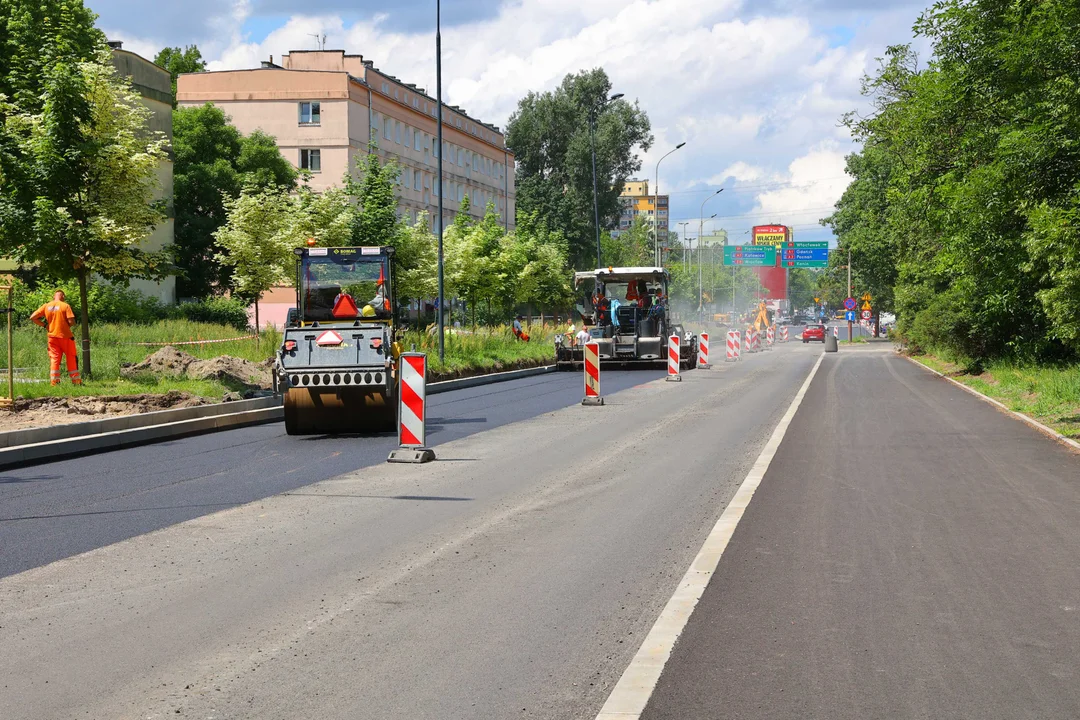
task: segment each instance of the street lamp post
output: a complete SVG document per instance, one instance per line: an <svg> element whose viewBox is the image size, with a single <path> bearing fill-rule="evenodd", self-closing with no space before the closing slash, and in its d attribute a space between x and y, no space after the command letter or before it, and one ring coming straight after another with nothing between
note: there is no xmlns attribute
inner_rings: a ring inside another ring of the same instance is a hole
<svg viewBox="0 0 1080 720"><path fill-rule="evenodd" d="M720 188L714 193L708 196L701 205L699 216L698 250L697 252L699 283L699 323L703 318L703 298L702 275L702 261L701 252L703 232L703 212L704 206L707 202L723 192L723 188ZM717 214L713 214L710 219L715 218Z"/></svg>
<svg viewBox="0 0 1080 720"><path fill-rule="evenodd" d="M440 365L445 359L444 332L445 323L444 312L444 274L443 191L443 108L441 96L441 0L436 0L437 8L436 43L437 128L438 153L437 157L438 187L438 205L437 282L438 298L437 319L439 340L438 344Z"/></svg>
<svg viewBox="0 0 1080 720"><path fill-rule="evenodd" d="M596 163L595 142L596 108L590 108L590 141L591 151L594 215L597 258L597 268L602 267L602 263L599 220ZM608 104L623 97L624 93L618 93L610 97L601 105L600 110L604 109Z"/></svg>
<svg viewBox="0 0 1080 720"><path fill-rule="evenodd" d="M847 297L852 297L851 265L851 252L849 247L848 251L847 266L847 278L848 292ZM848 320L848 325L849 345L852 341L853 325L851 320Z"/></svg>
<svg viewBox="0 0 1080 720"><path fill-rule="evenodd" d="M659 167L662 160L687 144L685 142L681 142L672 150L667 153L658 160L656 168L654 192L654 220L653 224L654 236L654 249L657 268L662 265L660 254L659 238L658 231L659 208L658 203L659 191Z"/></svg>
<svg viewBox="0 0 1080 720"><path fill-rule="evenodd" d="M689 221L677 223L682 229L683 241L685 246L682 253L684 268L685 272L689 270L689 259L688 257L689 241L686 231L686 226L691 223Z"/></svg>

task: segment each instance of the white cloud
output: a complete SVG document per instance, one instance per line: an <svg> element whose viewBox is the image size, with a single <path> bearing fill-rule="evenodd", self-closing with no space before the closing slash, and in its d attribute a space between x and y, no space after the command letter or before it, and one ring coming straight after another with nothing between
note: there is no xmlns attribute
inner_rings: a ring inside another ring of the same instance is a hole
<svg viewBox="0 0 1080 720"><path fill-rule="evenodd" d="M566 74L599 66L606 68L616 91L640 102L652 121L656 144L642 155L641 177L654 178L657 160L681 141L688 145L662 163L661 191L672 191L673 217L697 213L701 200L724 181L729 189L714 204L736 224L748 213L789 214L801 223L815 222L811 209L830 206L844 189L843 157L851 140L837 118L860 105L859 80L889 43L908 41L907 28L917 11L905 6L869 10L842 4L756 3L730 0L506 0L479 19L443 29L443 98L488 122L503 126L523 94L554 88ZM315 48L314 34L327 35L327 47L364 55L382 69L435 93L434 33L405 30L381 9L350 25L338 14L295 14L263 38L246 38L241 30L252 11L251 0L232 0L223 16L207 24L214 31L199 44L213 69L249 67L292 50ZM846 24L855 37L843 46L833 48L834 28Z"/></svg>

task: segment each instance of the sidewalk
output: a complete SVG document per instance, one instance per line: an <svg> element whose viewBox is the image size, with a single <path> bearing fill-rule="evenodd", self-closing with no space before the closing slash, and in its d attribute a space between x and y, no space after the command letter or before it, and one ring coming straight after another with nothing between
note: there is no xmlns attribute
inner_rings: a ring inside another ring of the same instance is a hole
<svg viewBox="0 0 1080 720"><path fill-rule="evenodd" d="M710 718L860 720L887 718L965 719L1072 719L1080 716L1080 455L893 353L872 347L827 357L667 665L643 718L689 720Z"/></svg>

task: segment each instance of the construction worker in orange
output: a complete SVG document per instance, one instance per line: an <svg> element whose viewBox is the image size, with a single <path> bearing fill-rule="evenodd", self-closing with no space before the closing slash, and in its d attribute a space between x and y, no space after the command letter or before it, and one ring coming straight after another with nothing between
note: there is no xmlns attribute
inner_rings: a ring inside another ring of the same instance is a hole
<svg viewBox="0 0 1080 720"><path fill-rule="evenodd" d="M46 329L48 337L48 353L50 361L50 377L51 385L59 385L61 380L60 362L62 357L66 357L68 373L74 386L82 384L77 362L76 349L72 328L75 323L75 316L70 305L66 303L64 292L58 290L54 295L53 300L43 305L31 315L30 320Z"/></svg>

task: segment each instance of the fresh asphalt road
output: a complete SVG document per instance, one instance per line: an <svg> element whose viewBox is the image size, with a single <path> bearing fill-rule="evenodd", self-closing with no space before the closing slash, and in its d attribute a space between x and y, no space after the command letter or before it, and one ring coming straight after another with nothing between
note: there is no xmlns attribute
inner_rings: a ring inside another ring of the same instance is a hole
<svg viewBox="0 0 1080 720"><path fill-rule="evenodd" d="M854 348L826 357L670 659L645 714L647 720L737 718L860 720L867 718L1075 720L1080 707L1080 454L887 350Z"/></svg>
<svg viewBox="0 0 1080 720"><path fill-rule="evenodd" d="M0 573L1 577L216 511L280 493L360 468L383 463L397 441L392 433L371 437L289 437L279 422L32 466L24 469L0 471ZM579 403L583 389L580 373L558 373L430 396L428 441L439 444ZM613 392L655 379L662 371L641 370L604 373L604 391Z"/></svg>
<svg viewBox="0 0 1080 720"><path fill-rule="evenodd" d="M491 387L473 394L433 396L432 416L442 419L435 464L386 465L387 440L288 440L272 427L195 439L210 457L185 442L137 450L124 464L103 456L31 469L42 480L10 483L18 494L45 487L62 499L63 477L107 487L131 475L132 499L112 489L106 507L141 510L109 514L96 532L152 507L262 499L181 522L144 535L126 527L127 539L0 579L0 712L6 720L67 718L410 718L587 718L595 715L822 351L819 347L793 343L706 371L687 372L681 384L605 372L605 407L580 407L580 376L551 377L536 385ZM58 519L37 538L64 537L64 523L86 523L86 515ZM179 517L146 516L149 528ZM77 462L105 463L92 475ZM142 486L162 494L151 499L137 496ZM176 491L156 476L171 472ZM36 540L20 541L20 558Z"/></svg>

